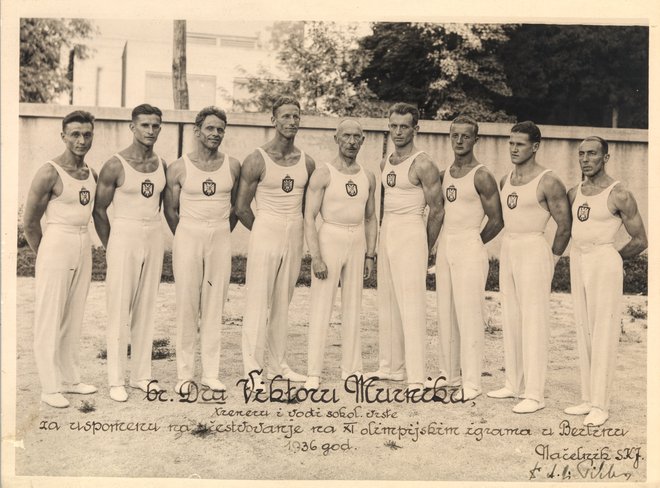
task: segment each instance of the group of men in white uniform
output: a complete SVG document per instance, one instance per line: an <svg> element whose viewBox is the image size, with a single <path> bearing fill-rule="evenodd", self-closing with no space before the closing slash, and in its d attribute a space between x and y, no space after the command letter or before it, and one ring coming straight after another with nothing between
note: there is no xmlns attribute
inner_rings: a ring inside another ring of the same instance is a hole
<svg viewBox="0 0 660 488"><path fill-rule="evenodd" d="M334 138L338 151L333 159L319 165L294 144L300 121L300 105L294 98L280 97L273 106L274 137L240 163L219 150L228 123L225 112L212 106L199 111L194 124L195 149L168 166L153 150L161 129L162 112L146 103L134 108L130 125L134 142L105 162L98 176L84 161L93 141L94 117L80 110L66 116L61 126L65 152L39 169L32 183L25 210L25 235L37 255L34 346L44 402L57 408L70 405L62 393L94 394L96 387L80 382L78 348L84 306L91 277L90 241L87 228L91 215L107 257L107 357L109 393L113 401L126 401L125 376L128 339L131 343L130 387L145 391L162 388L150 375L155 306L164 248L160 220L161 207L173 236L173 268L176 285L176 321L177 393L184 393L193 382L196 334L199 328L203 386L219 392L227 388L219 379L222 316L231 270L230 234L239 219L250 232L246 277L246 303L242 335L243 370L253 390L264 389L264 376L304 383L304 389L319 389L327 333L337 289L341 282L342 336L341 379L362 374L360 316L363 281L378 267L379 369L364 376L380 380L407 381L410 393L428 388L460 387L465 401L480 396L484 340L485 284L489 269L485 245L504 228L500 260L505 369L504 388L487 393L492 398L521 398L512 411L527 414L543 408L548 345L550 287L555 265L571 239L571 282L578 335L583 403L565 410L567 414L586 415L585 424L600 425L608 419L609 393L615 365L622 284L622 259L635 256L647 247L645 231L633 195L604 171L609 158L607 142L597 137L586 138L579 147L579 160L584 180L567 193L560 179L535 161L542 134L532 121L513 125L509 145L513 170L498 182L474 154L479 125L470 117L456 117L449 131L455 161L444 171L415 144L419 115L416 107L398 102L389 111L389 132L395 150L381 161L382 209L379 235L375 199L376 177L356 161L365 136L357 120L340 120ZM312 275L307 376L293 370L286 361L288 310L300 269L305 238L312 258ZM436 282L438 309L438 376L426 376L426 281L428 261L437 243ZM622 223L632 239L617 252L612 243ZM550 216L558 225L551 247L543 236ZM47 226L42 238L40 220L45 213Z"/></svg>

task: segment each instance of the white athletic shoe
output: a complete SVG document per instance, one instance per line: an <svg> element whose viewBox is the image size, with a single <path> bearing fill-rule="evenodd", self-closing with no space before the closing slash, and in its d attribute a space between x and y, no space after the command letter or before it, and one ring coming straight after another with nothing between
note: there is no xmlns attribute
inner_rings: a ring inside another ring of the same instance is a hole
<svg viewBox="0 0 660 488"><path fill-rule="evenodd" d="M592 407L589 413L586 417L584 421L584 425L586 426L590 425L595 426L599 426L605 423L609 417L608 412L596 407Z"/></svg>
<svg viewBox="0 0 660 488"><path fill-rule="evenodd" d="M306 381L303 386L303 389L308 390L318 390L319 388L320 382L320 378L316 376L308 376Z"/></svg>
<svg viewBox="0 0 660 488"><path fill-rule="evenodd" d="M374 372L366 373L366 378L374 378L378 380L401 381L405 379L405 373L389 373L379 370Z"/></svg>
<svg viewBox="0 0 660 488"><path fill-rule="evenodd" d="M585 402L578 405L568 407L564 409L564 413L571 415L587 415L591 410L591 405Z"/></svg>
<svg viewBox="0 0 660 488"><path fill-rule="evenodd" d="M544 402L539 402L533 399L525 398L520 402L516 405L512 409L514 413L522 414L529 413L533 413L539 410L544 408L545 406Z"/></svg>
<svg viewBox="0 0 660 488"><path fill-rule="evenodd" d="M110 388L109 393L112 400L119 402L126 402L128 398L128 395L124 386L114 386Z"/></svg>
<svg viewBox="0 0 660 488"><path fill-rule="evenodd" d="M510 398L515 398L517 395L513 392L507 388L500 388L500 389L488 392L487 396L491 398L501 399Z"/></svg>
<svg viewBox="0 0 660 488"><path fill-rule="evenodd" d="M463 388L463 399L464 401L468 401L476 398L481 395L481 392L470 388Z"/></svg>
<svg viewBox="0 0 660 488"><path fill-rule="evenodd" d="M59 392L55 393L41 393L41 401L45 403L50 406L57 408L65 408L70 405L69 401L60 393Z"/></svg>
<svg viewBox="0 0 660 488"><path fill-rule="evenodd" d="M207 387L213 391L217 392L226 391L226 386L222 382L217 379L209 378L201 378L201 386Z"/></svg>
<svg viewBox="0 0 660 488"><path fill-rule="evenodd" d="M139 389L146 393L153 392L161 392L166 390L155 380L141 380L136 382L130 382L129 385L132 388Z"/></svg>
<svg viewBox="0 0 660 488"><path fill-rule="evenodd" d="M97 389L95 386L83 383L75 383L77 384L63 385L63 392L65 393L80 394L84 395L96 393Z"/></svg>
<svg viewBox="0 0 660 488"><path fill-rule="evenodd" d="M307 380L307 376L297 373L290 369L283 371L280 375L284 380L288 380L292 382L304 382ZM274 373L267 373L267 380L272 380L278 375Z"/></svg>

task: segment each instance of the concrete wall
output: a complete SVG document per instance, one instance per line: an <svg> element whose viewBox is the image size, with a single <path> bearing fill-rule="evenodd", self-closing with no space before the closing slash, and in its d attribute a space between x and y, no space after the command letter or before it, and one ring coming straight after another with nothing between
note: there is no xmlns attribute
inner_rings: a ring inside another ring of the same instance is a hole
<svg viewBox="0 0 660 488"><path fill-rule="evenodd" d="M130 109L120 108L78 107L36 104L21 104L19 111L19 182L18 191L19 205L24 203L32 176L40 164L64 151L60 136L62 117L74 109L90 110L96 117L94 145L87 157L88 164L98 171L108 158L131 143L132 137L128 127ZM635 195L645 224L648 229L648 133L644 130L546 126L540 126L544 138L537 159L540 163L553 169L569 188L578 183L581 178L576 150L582 139L589 135L599 135L610 142L610 160L608 171L613 177L622 181ZM229 113L229 125L221 149L242 161L256 147L268 141L274 134L268 114ZM512 169L507 144L511 124L484 123L480 125L480 138L475 149L476 157L490 168L498 180ZM337 147L332 139L337 119L328 117L304 117L295 143L320 163L333 158ZM183 152L190 152L193 148L192 122L195 116L194 111L164 111L163 128L155 149L166 161L173 161L178 157L179 127L183 127ZM450 165L453 157L448 136L450 122L436 121L421 121L416 144L430 154L442 170ZM393 147L387 136L387 120L365 118L360 120L366 132L366 139L357 161L378 175L384 144L390 152ZM248 231L239 224L231 237L234 253L246 253ZM489 246L491 254L498 252L499 244L497 240ZM163 230L171 242L171 235L164 223ZM550 222L548 232L551 236L554 231Z"/></svg>

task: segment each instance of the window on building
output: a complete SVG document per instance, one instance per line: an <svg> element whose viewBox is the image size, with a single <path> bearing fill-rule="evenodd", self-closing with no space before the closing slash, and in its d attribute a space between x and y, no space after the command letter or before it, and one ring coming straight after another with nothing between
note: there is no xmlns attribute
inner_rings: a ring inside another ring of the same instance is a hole
<svg viewBox="0 0 660 488"><path fill-rule="evenodd" d="M146 88L145 99L147 103L155 105L163 109L174 109L172 79L171 73L153 72L146 72ZM198 110L202 108L216 103L216 77L208 75L187 74L187 78L189 94L189 106L190 110Z"/></svg>

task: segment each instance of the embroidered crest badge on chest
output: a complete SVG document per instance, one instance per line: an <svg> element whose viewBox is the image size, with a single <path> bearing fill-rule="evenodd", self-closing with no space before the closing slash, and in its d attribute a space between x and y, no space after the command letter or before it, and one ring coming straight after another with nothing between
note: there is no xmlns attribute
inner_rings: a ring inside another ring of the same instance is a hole
<svg viewBox="0 0 660 488"><path fill-rule="evenodd" d="M84 206L90 203L91 197L90 191L88 190L84 187L83 186L79 192L79 200L80 204Z"/></svg>
<svg viewBox="0 0 660 488"><path fill-rule="evenodd" d="M209 178L203 182L202 183L202 188L203 194L210 197L211 196L215 194L216 190L216 183L210 178Z"/></svg>
<svg viewBox="0 0 660 488"><path fill-rule="evenodd" d="M584 222L588 220L589 218L590 212L590 208L587 202L584 203L578 207L577 212L577 217L579 221Z"/></svg>
<svg viewBox="0 0 660 488"><path fill-rule="evenodd" d="M518 197L517 193L513 192L514 193L509 194L507 198L507 204L508 208L513 209L517 207L517 203Z"/></svg>
<svg viewBox="0 0 660 488"><path fill-rule="evenodd" d="M449 202L453 202L456 200L457 196L457 190L455 186L454 185L450 185L446 190L446 198Z"/></svg>
<svg viewBox="0 0 660 488"><path fill-rule="evenodd" d="M349 179L345 186L347 194L351 197L355 197L358 193L358 189L357 185L353 181Z"/></svg>
<svg viewBox="0 0 660 488"><path fill-rule="evenodd" d="M289 193L292 191L294 184L294 179L293 179L287 174L282 180L282 189L285 193Z"/></svg>
<svg viewBox="0 0 660 488"><path fill-rule="evenodd" d="M141 194L146 198L150 198L154 193L154 184L148 179L146 179L141 185Z"/></svg>
<svg viewBox="0 0 660 488"><path fill-rule="evenodd" d="M396 173L393 171L391 171L391 172L387 174L386 179L387 185L391 187L395 187L396 183Z"/></svg>

